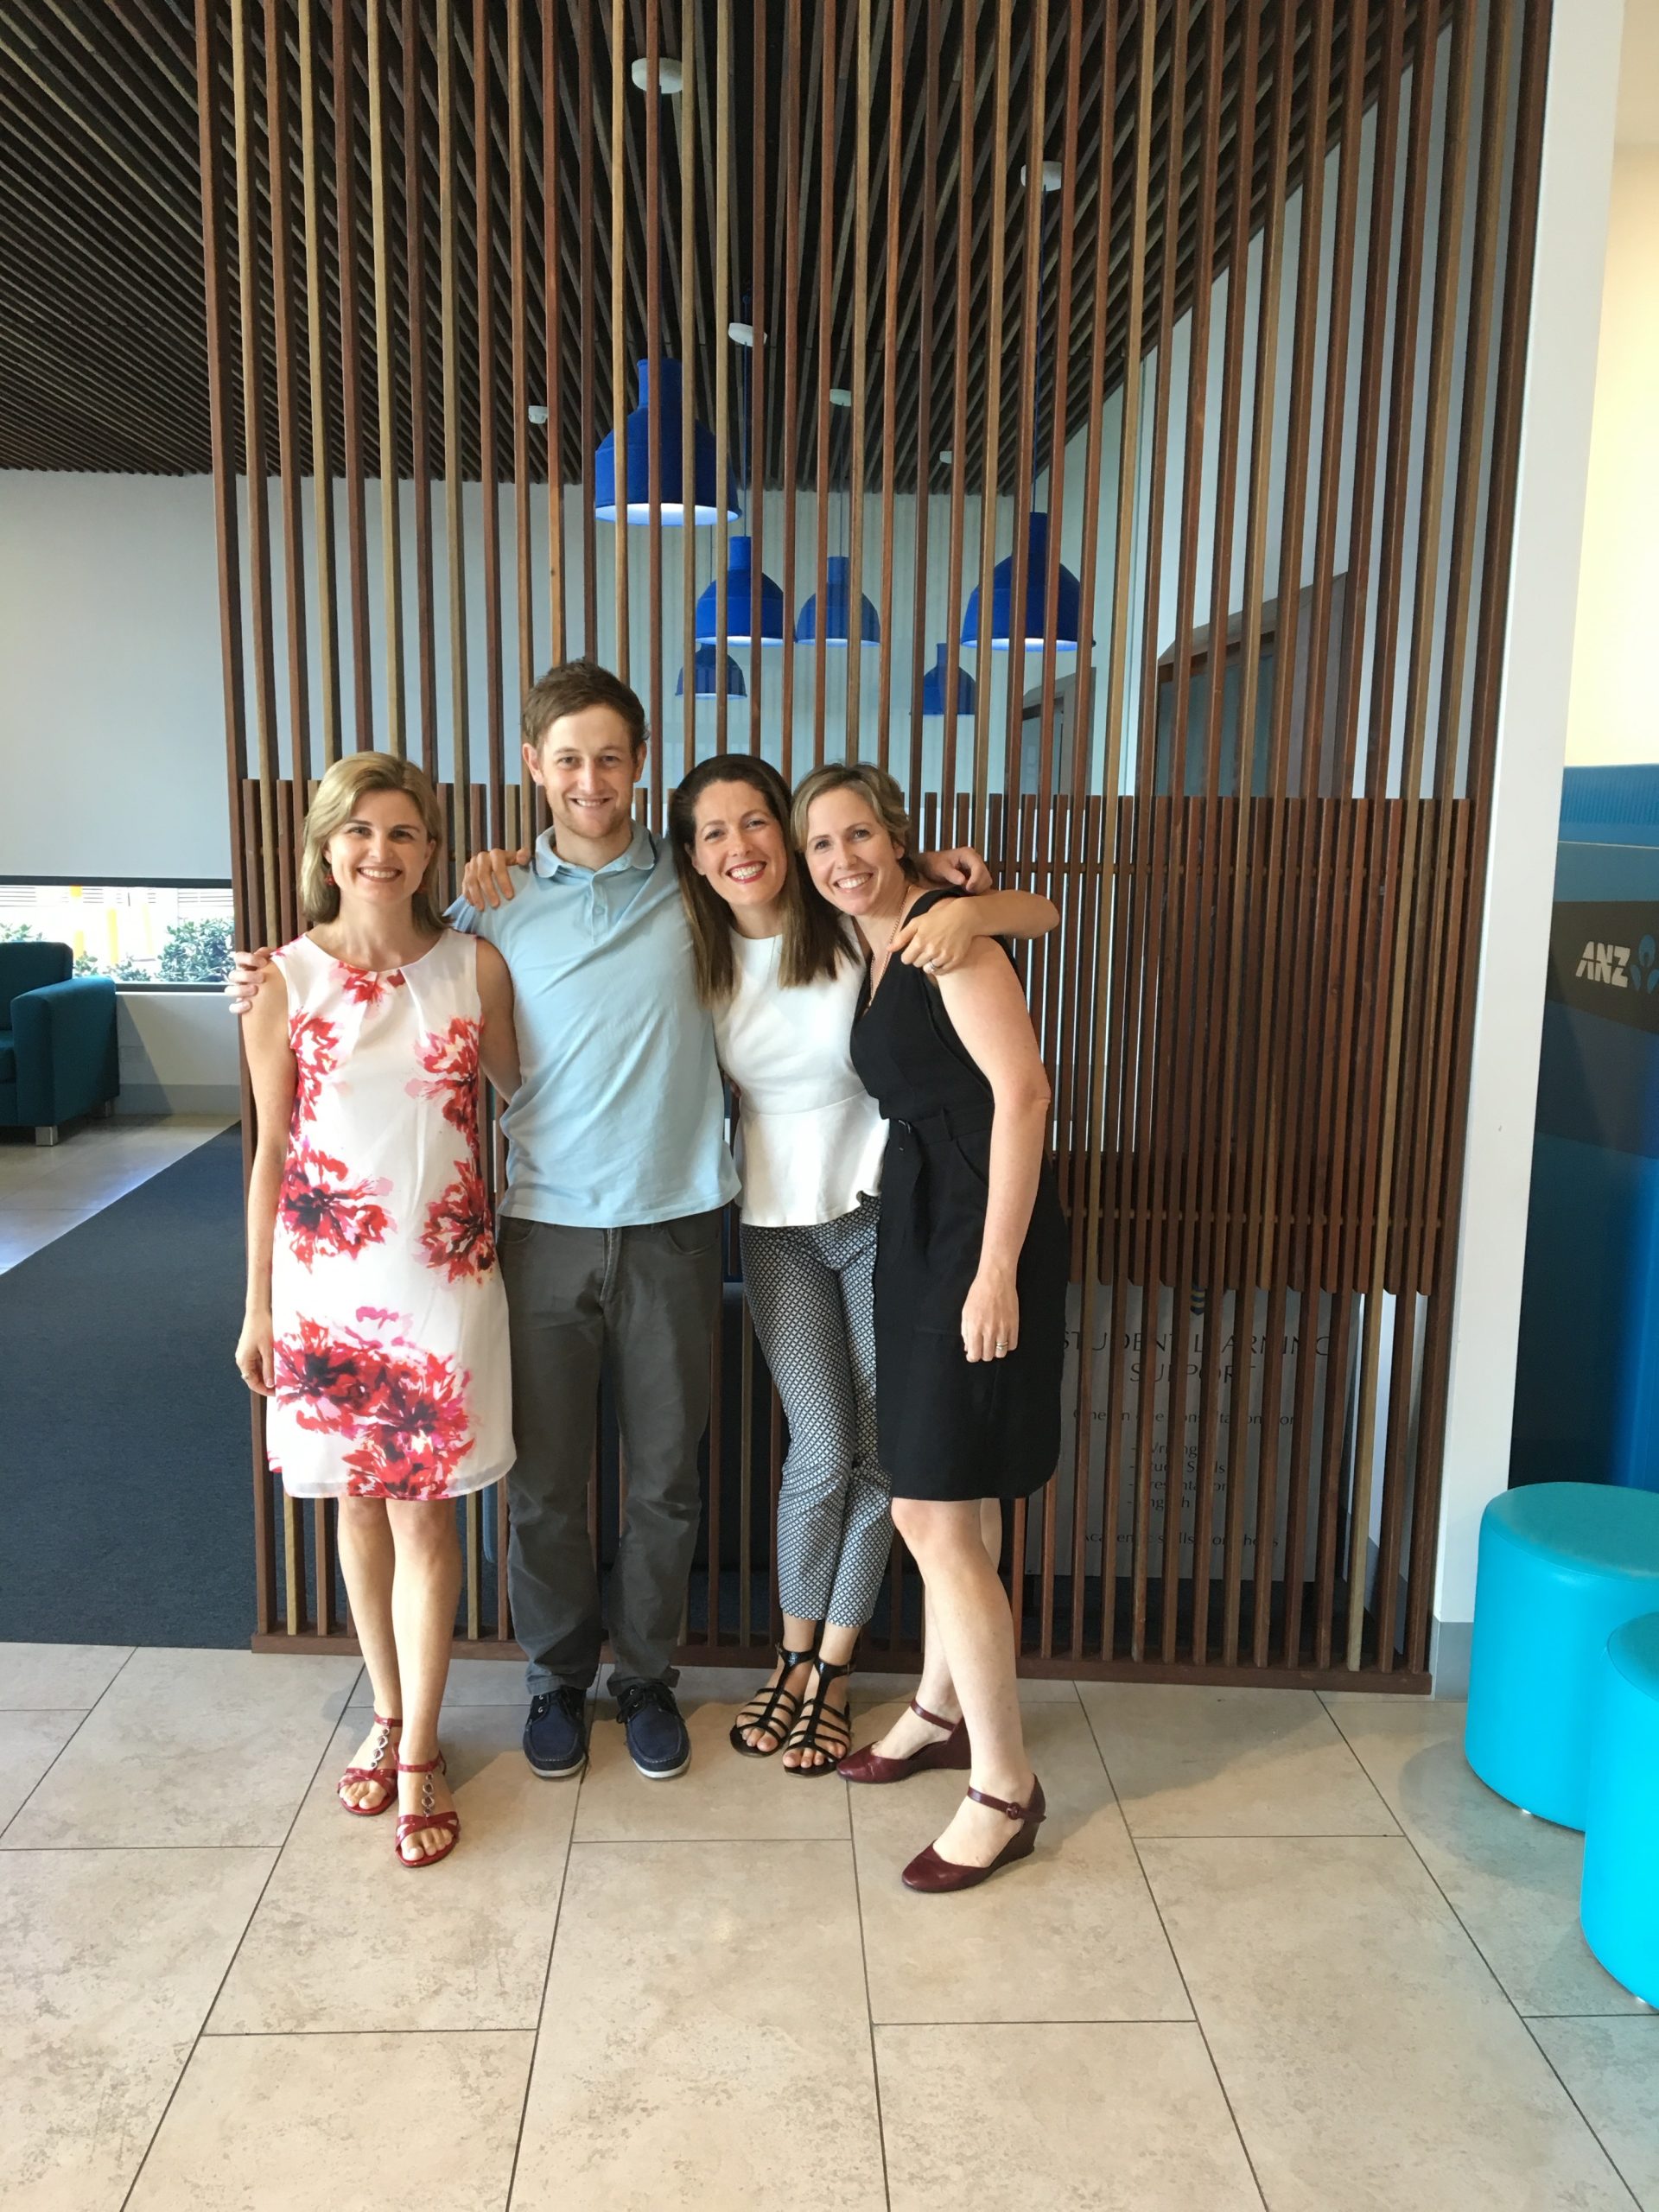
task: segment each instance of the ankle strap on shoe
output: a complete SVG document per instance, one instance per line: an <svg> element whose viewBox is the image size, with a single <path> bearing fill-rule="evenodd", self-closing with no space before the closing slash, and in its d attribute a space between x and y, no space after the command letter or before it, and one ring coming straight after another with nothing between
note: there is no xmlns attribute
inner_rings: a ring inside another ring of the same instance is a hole
<svg viewBox="0 0 1659 2212"><path fill-rule="evenodd" d="M1029 1805L1003 1800L969 1786L966 1794L971 1801L1003 1814L1011 1821L1024 1821L1029 1815Z"/></svg>
<svg viewBox="0 0 1659 2212"><path fill-rule="evenodd" d="M954 1731L959 1723L938 1715L924 1707L913 1698L910 1702L909 1710L929 1725L947 1731Z"/></svg>
<svg viewBox="0 0 1659 2212"><path fill-rule="evenodd" d="M415 1763L397 1762L397 1771L401 1774L420 1774L435 1771L444 1764L441 1753L429 1761Z"/></svg>
<svg viewBox="0 0 1659 2212"><path fill-rule="evenodd" d="M378 1727L388 1729L402 1727L401 1718L380 1716L377 1712L372 1715L374 1725Z"/></svg>

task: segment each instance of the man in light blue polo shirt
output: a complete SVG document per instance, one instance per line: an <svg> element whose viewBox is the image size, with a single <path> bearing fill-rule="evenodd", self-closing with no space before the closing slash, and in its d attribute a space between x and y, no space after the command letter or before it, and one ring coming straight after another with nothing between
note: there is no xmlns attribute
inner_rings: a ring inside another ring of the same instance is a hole
<svg viewBox="0 0 1659 2212"><path fill-rule="evenodd" d="M609 1370L629 1482L626 1522L607 1594L613 1663L609 1682L637 1768L654 1779L683 1772L690 1745L672 1694L673 1658L701 1514L697 1448L709 1417L713 1324L720 1292L720 1213L738 1186L726 1142L712 1024L696 996L690 938L669 844L632 821L632 801L646 753L644 709L633 691L594 663L577 660L553 669L524 702L524 753L553 819L524 868L511 870L511 902L495 905L489 861L475 862L450 919L499 946L513 976L523 1081L503 1120L511 1150L499 1246L509 1304L517 1462L510 1476L509 1583L515 1633L529 1656L525 1755L537 1773L550 1778L578 1774L586 1758L586 1693L598 1670L604 1624L586 1513L601 1365Z"/></svg>

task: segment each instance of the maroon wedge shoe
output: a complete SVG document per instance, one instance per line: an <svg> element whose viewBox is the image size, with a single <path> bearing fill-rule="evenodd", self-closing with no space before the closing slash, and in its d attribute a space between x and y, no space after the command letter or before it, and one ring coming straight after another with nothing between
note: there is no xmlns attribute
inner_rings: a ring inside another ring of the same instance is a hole
<svg viewBox="0 0 1659 2212"><path fill-rule="evenodd" d="M1040 1783L1034 1776L1026 1804L1002 1800L969 1787L969 1799L1001 1813L1018 1827L1001 1851L986 1866L963 1865L944 1859L931 1844L906 1867L901 1877L906 1886L927 1894L961 1891L980 1885L999 1870L1032 1854L1038 1828L1046 1816L1046 1803Z"/></svg>
<svg viewBox="0 0 1659 2212"><path fill-rule="evenodd" d="M919 1771L939 1769L965 1770L970 1766L970 1750L964 1720L959 1719L953 1724L925 1709L912 1699L909 1709L930 1726L950 1731L942 1741L926 1745L909 1756L895 1758L881 1755L868 1746L853 1751L840 1762L836 1770L849 1783L885 1783L901 1781Z"/></svg>

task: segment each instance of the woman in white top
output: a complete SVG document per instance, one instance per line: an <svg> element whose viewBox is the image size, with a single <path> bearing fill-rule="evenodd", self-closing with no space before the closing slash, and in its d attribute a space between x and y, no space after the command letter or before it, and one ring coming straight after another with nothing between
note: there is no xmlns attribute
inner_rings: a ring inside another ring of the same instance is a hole
<svg viewBox="0 0 1659 2212"><path fill-rule="evenodd" d="M842 923L810 886L787 840L790 795L783 779L761 758L728 753L700 764L671 798L669 823L693 936L699 993L713 1013L721 1065L740 1096L738 1139L744 1279L755 1328L789 1421L789 1448L780 1482L775 1553L785 1637L770 1679L739 1713L730 1739L747 1757L785 1752L785 1768L804 1775L830 1774L849 1747L846 1682L858 1633L873 1613L890 1545L889 1484L877 1458L873 1281L885 1122L852 1066L849 1042L864 965ZM982 935L1042 935L1059 918L1050 901L1012 892L943 903L909 931L900 957L938 973L952 969Z"/></svg>

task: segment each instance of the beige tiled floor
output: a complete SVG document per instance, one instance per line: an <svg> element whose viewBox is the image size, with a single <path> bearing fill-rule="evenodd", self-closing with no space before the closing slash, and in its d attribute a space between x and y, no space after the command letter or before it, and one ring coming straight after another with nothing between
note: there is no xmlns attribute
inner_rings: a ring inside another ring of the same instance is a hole
<svg viewBox="0 0 1659 2212"><path fill-rule="evenodd" d="M957 1899L913 1898L897 1882L901 1861L940 1824L959 1784L947 1774L886 1791L799 1781L729 1752L724 1732L743 1680L704 1673L683 1684L696 1750L690 1776L669 1785L639 1778L601 1703L589 1773L578 1783L539 1783L518 1754L522 1706L511 1668L457 1669L445 1738L467 1833L453 1861L414 1879L394 1865L390 1821L346 1820L331 1794L364 1715L355 1662L225 1653L0 1645L0 2212L292 2212L417 2201L475 2212L1007 2212L1035 2205L1081 2212L1659 2212L1659 2024L1599 1971L1577 1935L1577 1841L1498 1802L1462 1766L1459 1708L1395 1698L1028 1684L1026 1721L1052 1817L1033 1860ZM873 1679L858 1694L861 1726L874 1727L901 1685Z"/></svg>
<svg viewBox="0 0 1659 2212"><path fill-rule="evenodd" d="M181 1115L95 1120L73 1123L56 1147L38 1147L26 1133L7 1133L0 1141L0 1272L4 1272L198 1147L231 1124L231 1116Z"/></svg>

